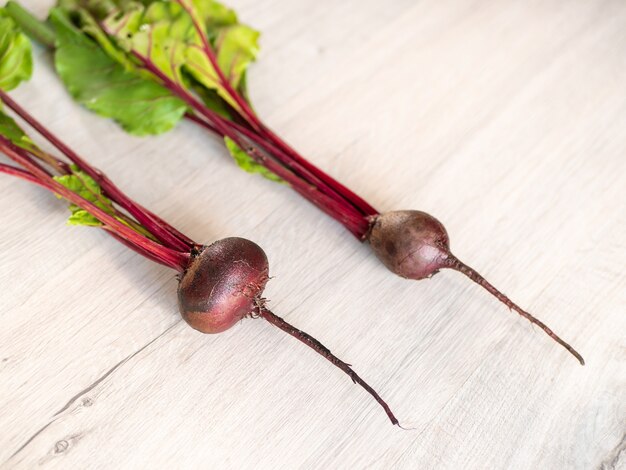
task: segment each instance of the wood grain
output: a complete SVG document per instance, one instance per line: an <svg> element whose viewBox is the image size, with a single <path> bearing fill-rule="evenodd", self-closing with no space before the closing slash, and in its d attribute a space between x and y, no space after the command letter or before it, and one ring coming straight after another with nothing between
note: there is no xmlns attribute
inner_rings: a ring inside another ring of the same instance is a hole
<svg viewBox="0 0 626 470"><path fill-rule="evenodd" d="M418 208L438 216L448 227L455 253L578 348L588 362L584 368L538 331L452 271L419 283L396 279L342 228L287 189L237 170L218 142L187 122L160 138L138 139L73 104L52 72L50 54L38 48L34 79L11 94L137 199L200 242L235 235L252 238L268 252L273 279L266 292L276 312L321 340L381 391L409 432L392 427L370 397L301 345L263 322L249 320L219 336L204 336L186 327L177 314L174 274L131 253L97 230L65 227L66 208L44 191L3 176L0 188L0 465L4 468L96 469L101 468L394 468L626 469L626 3L620 0L495 2L276 0L232 0L243 20L263 31L263 52L250 77L252 97L260 114L293 145L382 210ZM24 3L43 15L52 2L31 0Z"/></svg>

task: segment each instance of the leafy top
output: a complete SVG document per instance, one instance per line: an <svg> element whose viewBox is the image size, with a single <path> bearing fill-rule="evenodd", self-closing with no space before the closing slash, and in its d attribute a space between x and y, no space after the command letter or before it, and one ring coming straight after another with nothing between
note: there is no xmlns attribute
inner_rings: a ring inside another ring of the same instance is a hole
<svg viewBox="0 0 626 470"><path fill-rule="evenodd" d="M30 79L32 72L32 58L31 45L28 39L21 31L12 18L9 17L3 8L0 8L0 89L7 91L11 90L18 86L21 82Z"/></svg>
<svg viewBox="0 0 626 470"><path fill-rule="evenodd" d="M145 64L155 68L166 77L178 85L189 88L194 81L208 90L214 90L230 106L237 109L237 104L221 82L217 71L207 54L204 42L205 38L215 51L217 64L232 88L236 89L240 86L247 68L258 54L258 32L247 26L238 23L235 12L214 1L180 0L176 1L153 1L147 6L135 3L122 10L114 10L102 22L103 28L127 52Z"/></svg>
<svg viewBox="0 0 626 470"><path fill-rule="evenodd" d="M86 29L97 38L97 42L92 40L72 24L67 13L60 9L53 9L50 18L56 30L56 42L55 65L59 75L73 97L88 108L103 116L113 118L128 132L135 135L158 134L173 128L183 116L187 109L185 103L160 84L142 77L127 64L123 63L124 54L116 49L89 14L84 10L82 16Z"/></svg>
<svg viewBox="0 0 626 470"><path fill-rule="evenodd" d="M246 71L259 52L257 31L240 23L234 11L214 0L60 0L57 7L51 11L50 18L57 32L55 63L58 73L74 98L96 113L116 120L130 133L141 135L165 132L176 125L188 108L180 98L180 90L193 93L203 101L205 106L226 119L232 119L241 110L226 85L246 96ZM237 164L246 171L260 173L276 182L280 179L250 158L232 141L226 140L227 147Z"/></svg>

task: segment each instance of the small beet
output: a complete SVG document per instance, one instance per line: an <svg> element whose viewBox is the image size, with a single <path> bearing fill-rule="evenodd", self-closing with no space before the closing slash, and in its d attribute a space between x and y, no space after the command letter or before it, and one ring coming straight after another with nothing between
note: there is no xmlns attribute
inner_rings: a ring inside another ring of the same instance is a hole
<svg viewBox="0 0 626 470"><path fill-rule="evenodd" d="M450 268L460 272L485 289L508 307L541 328L554 340L566 349L584 366L584 360L580 354L542 322L511 301L508 297L499 291L475 270L462 262L451 253L449 246L449 238L444 226L436 219L423 211L405 210L389 212L373 217L371 229L367 237L374 252L386 267L396 274L405 278L418 280L433 276L441 269Z"/></svg>
<svg viewBox="0 0 626 470"><path fill-rule="evenodd" d="M447 266L447 261L450 255L448 235L444 227L438 220L426 213L419 211L406 211L387 212L375 218L369 236L369 242L375 254L389 270L402 277L410 279L419 280L432 276L440 269Z"/></svg>
<svg viewBox="0 0 626 470"><path fill-rule="evenodd" d="M268 280L269 265L264 251L256 244L244 238L232 237L219 240L208 246L202 246L192 258L188 267L181 277L178 289L179 309L186 322L195 329L204 333L220 333L230 328L240 320L254 311Z"/></svg>

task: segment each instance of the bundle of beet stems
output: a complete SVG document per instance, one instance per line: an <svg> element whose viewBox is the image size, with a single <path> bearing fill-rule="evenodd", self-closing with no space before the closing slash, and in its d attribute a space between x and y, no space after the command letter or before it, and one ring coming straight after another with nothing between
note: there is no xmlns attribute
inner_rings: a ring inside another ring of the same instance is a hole
<svg viewBox="0 0 626 470"><path fill-rule="evenodd" d="M463 274L486 290L509 308L537 326L584 364L582 356L541 321L514 303L476 271L455 257L450 250L448 234L440 222L427 213L410 210L381 213L363 199L308 161L264 124L250 104L246 87L246 69L258 53L257 32L239 22L233 11L213 0L148 0L141 3L123 0L62 0L51 10L49 20L53 27L37 20L15 3L9 2L8 11L32 35L55 50L55 67L74 99L99 114L115 119L129 132L140 135L161 133L173 127L183 116L222 138L232 156L243 169L283 182L343 225L360 241L369 243L377 257L393 272L405 278L418 280L430 277L442 269L453 269Z"/></svg>
<svg viewBox="0 0 626 470"><path fill-rule="evenodd" d="M35 144L14 119L0 110L0 152L19 166L0 162L0 172L20 178L44 188L69 202L72 214L68 222L73 225L97 226L129 248L151 260L178 271L178 302L181 315L190 326L203 333L219 333L228 329L245 317L262 318L308 346L344 372L357 384L364 388L383 408L392 423L399 426L398 421L387 404L372 387L353 371L350 365L340 360L315 338L298 329L270 311L262 294L269 277L268 260L263 250L256 244L246 239L234 237L219 240L209 245L198 244L157 216L128 197L104 174L92 166L45 127L6 93L31 75L30 43L0 10L0 104L4 104L61 153L61 157L50 154Z"/></svg>

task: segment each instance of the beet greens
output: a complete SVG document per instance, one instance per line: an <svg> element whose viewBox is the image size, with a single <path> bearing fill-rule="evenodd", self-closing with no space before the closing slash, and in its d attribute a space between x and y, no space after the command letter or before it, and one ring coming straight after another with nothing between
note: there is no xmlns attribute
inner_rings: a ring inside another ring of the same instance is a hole
<svg viewBox="0 0 626 470"><path fill-rule="evenodd" d="M98 227L126 246L149 259L178 271L178 302L181 315L190 326L203 333L220 333L230 328L245 317L262 318L308 346L347 374L355 384L360 385L382 406L393 425L400 425L387 404L372 387L353 371L350 365L340 360L316 339L291 325L268 309L266 300L262 295L269 276L268 260L263 250L256 244L246 239L234 237L219 240L209 245L198 244L174 228L156 215L127 197L106 175L93 167L46 128L6 93L31 76L32 68L30 42L0 8L0 102L37 132L59 152L60 156L46 152L36 145L12 117L0 110L0 151L15 164L0 163L0 173L11 175L43 187L68 202L71 213L68 224Z"/></svg>
<svg viewBox="0 0 626 470"><path fill-rule="evenodd" d="M538 326L584 364L583 357L539 320L515 304L474 270L457 259L450 251L448 236L442 224L431 216L419 211L395 211L382 214L356 194L309 162L264 124L251 106L246 89L246 70L258 53L258 32L239 22L234 11L213 0L151 0L138 3L121 0L61 0L50 12L50 20L55 32L55 66L65 85L74 98L92 111L115 120L130 133L140 135L161 133L173 127L184 117L223 138L228 151L242 169L285 183L343 225L360 241L369 242L378 258L393 272L403 277L417 280L432 276L445 267L456 270L484 288L508 307ZM35 36L49 36L49 26L32 19L20 23ZM16 11L15 18L25 14L19 5L9 2L9 11Z"/></svg>

